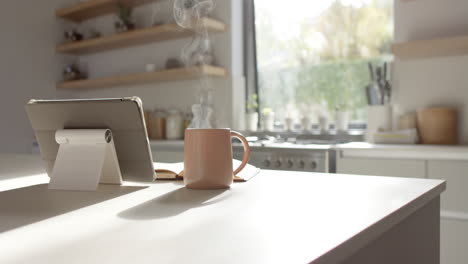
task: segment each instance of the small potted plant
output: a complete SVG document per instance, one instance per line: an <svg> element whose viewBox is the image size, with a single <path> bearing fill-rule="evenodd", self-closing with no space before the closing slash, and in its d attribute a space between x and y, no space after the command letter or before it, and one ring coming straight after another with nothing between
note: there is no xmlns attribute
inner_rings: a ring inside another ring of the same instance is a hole
<svg viewBox="0 0 468 264"><path fill-rule="evenodd" d="M117 32L120 33L128 31L135 29L135 25L132 20L132 14L133 10L131 7L127 6L120 1L118 1L117 4L117 13L118 21L115 22L115 27Z"/></svg>
<svg viewBox="0 0 468 264"><path fill-rule="evenodd" d="M63 75L64 81L73 81L77 80L86 79L86 74L81 71L80 70L78 66L77 62L75 62L71 64L66 66L63 71Z"/></svg>
<svg viewBox="0 0 468 264"><path fill-rule="evenodd" d="M246 121L246 127L247 131L257 131L258 127L258 122L259 118L258 113L258 97L255 93L251 95L247 101L246 108L247 108Z"/></svg>
<svg viewBox="0 0 468 264"><path fill-rule="evenodd" d="M65 39L66 41L71 42L80 41L84 39L83 34L82 34L75 29L71 29L73 30L68 30L64 32Z"/></svg>

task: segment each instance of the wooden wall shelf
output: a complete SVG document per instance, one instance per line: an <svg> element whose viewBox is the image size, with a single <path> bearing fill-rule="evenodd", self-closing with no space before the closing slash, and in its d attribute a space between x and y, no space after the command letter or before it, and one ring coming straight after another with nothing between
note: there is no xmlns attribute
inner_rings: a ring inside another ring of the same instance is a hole
<svg viewBox="0 0 468 264"><path fill-rule="evenodd" d="M91 39L68 43L58 45L55 50L60 53L76 54L77 55L94 53L109 50L116 49L138 45L167 40L181 38L193 35L193 31L189 29L184 29L176 24L167 24L149 28L139 29L118 34ZM207 30L211 32L224 32L226 29L226 25L222 22L209 18L202 18L202 22L206 25Z"/></svg>
<svg viewBox="0 0 468 264"><path fill-rule="evenodd" d="M76 22L81 22L85 20L108 14L115 13L118 0L90 0L72 6L60 9L56 11L56 16L65 19ZM158 1L156 0L119 0L123 3L128 6L133 6L131 7L142 5L148 3Z"/></svg>
<svg viewBox="0 0 468 264"><path fill-rule="evenodd" d="M459 56L468 55L468 36L458 36L456 37L452 37L435 39L425 40L411 41L411 42L392 44L392 51L395 56L403 60L446 56Z"/></svg>
<svg viewBox="0 0 468 264"><path fill-rule="evenodd" d="M226 76L226 70L221 67L207 65L199 66L187 68L180 68L160 71L139 73L109 77L72 81L57 83L57 89L75 89L96 88L113 87L123 85L154 82L174 81L192 79L198 78L202 76L221 77Z"/></svg>

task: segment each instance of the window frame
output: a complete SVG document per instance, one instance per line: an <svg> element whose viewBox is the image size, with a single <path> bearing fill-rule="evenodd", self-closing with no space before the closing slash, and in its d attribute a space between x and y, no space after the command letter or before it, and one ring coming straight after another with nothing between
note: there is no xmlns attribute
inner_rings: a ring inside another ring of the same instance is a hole
<svg viewBox="0 0 468 264"><path fill-rule="evenodd" d="M255 21L255 0L244 0L244 7L245 21L244 25L245 31L244 61L245 65L246 87L246 100L249 100L252 94L257 94L257 102L258 106L256 110L259 117L258 127L260 128L261 126L262 117L260 109L262 109L260 99L261 97L258 77L259 79L257 51L257 37ZM349 125L349 129L354 130L365 130L367 126L366 120L350 120ZM276 128L284 127L284 122L279 122L280 126L275 125ZM390 70L390 74L389 78L391 81L391 73L394 72ZM334 127L334 123L331 121L331 127ZM315 122L312 127L317 125Z"/></svg>

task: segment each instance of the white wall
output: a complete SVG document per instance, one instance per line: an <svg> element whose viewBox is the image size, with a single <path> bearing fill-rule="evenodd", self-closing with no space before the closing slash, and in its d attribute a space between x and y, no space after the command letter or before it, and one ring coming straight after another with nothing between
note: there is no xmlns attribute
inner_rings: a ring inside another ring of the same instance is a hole
<svg viewBox="0 0 468 264"><path fill-rule="evenodd" d="M242 1L226 0L215 0L215 9L210 16L220 20L227 24L227 32L211 34L216 64L225 67L228 72L228 76L224 78L210 78L203 80L215 90L214 97L214 108L217 120L217 126L239 128L240 119L239 112L236 108L240 105L244 105L244 82L243 71L241 27L233 23L233 16L241 23L240 16L242 15L240 5ZM87 66L91 77L110 76L123 73L140 72L145 70L145 63L155 63L158 68L163 68L167 59L171 57L179 58L183 47L189 43L190 37L123 49L88 55L80 59L81 63ZM135 95L141 97L145 108L152 109L156 107L169 108L175 107L181 110L186 110L199 100L197 95L202 85L201 80L187 80L162 83L153 83L138 85L130 85L105 89L95 89L77 92L76 97L86 98L99 97L118 97ZM135 10L135 15L138 19L136 24L141 27L146 27L152 24L153 11L157 9L156 20L160 19L166 22L173 22L171 10L172 1L166 0L140 7ZM114 16L110 15L86 23L83 28L95 27L107 34L113 34L113 26Z"/></svg>
<svg viewBox="0 0 468 264"><path fill-rule="evenodd" d="M70 28L70 24L55 17L55 10L79 2L75 0L48 0L42 1L20 0L8 0L2 2L0 13L0 31L2 35L0 43L0 152L30 152L33 140L33 134L23 106L31 98L47 99L52 98L74 98L140 96L146 108L163 107L177 107L184 110L197 101L197 92L200 86L199 80L158 83L81 91L72 90L68 91L56 90L55 85L61 78L62 67L76 58L55 54L55 45L63 40L63 29ZM218 126L240 128L242 123L245 90L244 85L242 51L242 34L240 25L233 26L232 21L242 22L241 0L214 0L217 5L212 16L228 24L228 32L213 35L216 62L227 69L229 74L224 78L214 78L206 81L215 88L215 110L218 121ZM118 74L144 71L145 64L150 62L162 67L167 57L178 57L182 48L190 40L186 39L168 41L101 53L84 57L80 60L88 69L91 78ZM168 11L172 1L160 0L157 5L150 4L137 8L134 13L139 26L150 26L154 7L157 11L157 20L169 21L173 15ZM91 20L79 26L80 30L94 27L106 34L111 34L113 30L114 15Z"/></svg>
<svg viewBox="0 0 468 264"><path fill-rule="evenodd" d="M0 8L0 30L1 34L0 51L0 152L29 152L31 148L32 132L23 106L30 98L55 98L57 94L55 88L55 83L60 74L59 61L66 59L62 56L57 56L54 51L57 40L61 38L62 24L57 22L54 15L55 9L63 5L66 1L62 0L32 1L28 0L8 0L2 2L2 8Z"/></svg>
<svg viewBox="0 0 468 264"><path fill-rule="evenodd" d="M468 56L456 56L403 61L397 59L395 63L395 83L396 93L394 101L401 112L410 112L427 106L454 106L459 109L460 117L460 138L462 143L468 144ZM468 34L468 0L415 0L409 1L395 0L395 41L399 42L462 35Z"/></svg>

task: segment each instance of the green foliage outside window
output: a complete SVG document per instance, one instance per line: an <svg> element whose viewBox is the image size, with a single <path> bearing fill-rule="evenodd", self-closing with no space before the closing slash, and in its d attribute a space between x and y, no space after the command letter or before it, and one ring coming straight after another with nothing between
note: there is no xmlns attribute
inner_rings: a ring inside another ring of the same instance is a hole
<svg viewBox="0 0 468 264"><path fill-rule="evenodd" d="M353 111L353 119L364 119L363 110L367 104L364 90L369 81L368 62L380 64L391 57L389 49L393 39L393 0L349 0L345 1L331 0L328 6L317 16L306 16L289 25L297 34L285 37L278 33L279 23L290 23L287 16L294 16L294 13L285 13L282 20L275 16L275 6L270 0L256 0L256 8L257 46L259 77L259 95L261 108L270 107L277 113L285 112L292 107L298 109L305 105L309 106L314 105L331 112L337 109ZM314 4L308 0L295 0L296 8L305 8Z"/></svg>

